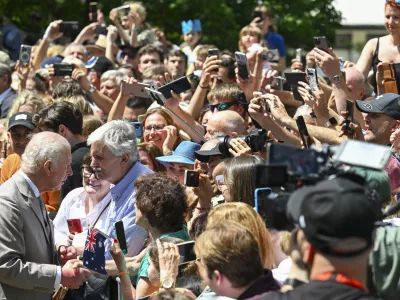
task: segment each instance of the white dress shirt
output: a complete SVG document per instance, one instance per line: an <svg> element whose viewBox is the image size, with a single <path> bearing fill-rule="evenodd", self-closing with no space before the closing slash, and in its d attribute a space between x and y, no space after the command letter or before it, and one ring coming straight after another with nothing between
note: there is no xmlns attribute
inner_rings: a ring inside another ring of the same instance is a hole
<svg viewBox="0 0 400 300"><path fill-rule="evenodd" d="M66 197L64 198L54 221L54 236L56 245L62 243L67 244L69 231L67 221L69 219L80 219L82 224L83 232L75 235L73 242L73 246L80 247L84 246L87 234L88 226L93 226L97 219L99 218L95 226L97 228L105 232L104 226L109 208L104 209L111 200L111 193L109 192L100 202L96 204L87 215L85 211L85 197L86 193L84 187L80 187L75 189L68 193Z"/></svg>
<svg viewBox="0 0 400 300"><path fill-rule="evenodd" d="M37 187L36 186L28 176L20 169L19 172L24 178L27 182L31 189L33 191L36 198L39 198L41 195ZM54 285L54 289L56 290L59 288L61 280L62 275L61 266L57 266L56 271L56 277Z"/></svg>

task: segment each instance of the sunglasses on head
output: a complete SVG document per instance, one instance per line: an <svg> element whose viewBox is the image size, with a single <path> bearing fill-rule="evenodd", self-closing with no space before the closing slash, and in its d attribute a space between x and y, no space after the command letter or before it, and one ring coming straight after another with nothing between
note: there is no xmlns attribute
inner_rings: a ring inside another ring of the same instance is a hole
<svg viewBox="0 0 400 300"><path fill-rule="evenodd" d="M233 101L231 102L222 102L214 105L210 104L209 107L212 113L213 111L214 113L215 108L219 109L217 110L219 111L223 111L229 109L231 106L239 104L238 101Z"/></svg>

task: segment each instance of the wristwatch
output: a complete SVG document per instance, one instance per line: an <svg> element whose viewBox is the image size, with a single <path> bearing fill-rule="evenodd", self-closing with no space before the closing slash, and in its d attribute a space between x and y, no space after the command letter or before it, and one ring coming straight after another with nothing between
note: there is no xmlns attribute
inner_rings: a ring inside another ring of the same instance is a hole
<svg viewBox="0 0 400 300"><path fill-rule="evenodd" d="M163 281L162 279L161 286L162 288L167 289L171 289L174 285L174 281L169 279L164 279Z"/></svg>
<svg viewBox="0 0 400 300"><path fill-rule="evenodd" d="M324 125L325 127L329 127L334 126L338 124L337 120L333 117L330 117L326 123Z"/></svg>
<svg viewBox="0 0 400 300"><path fill-rule="evenodd" d="M332 83L336 84L340 82L340 81L345 79L345 76L343 72L340 73L340 74L333 76L331 82L332 80Z"/></svg>
<svg viewBox="0 0 400 300"><path fill-rule="evenodd" d="M90 94L96 91L97 90L95 86L92 84L90 84L89 92Z"/></svg>

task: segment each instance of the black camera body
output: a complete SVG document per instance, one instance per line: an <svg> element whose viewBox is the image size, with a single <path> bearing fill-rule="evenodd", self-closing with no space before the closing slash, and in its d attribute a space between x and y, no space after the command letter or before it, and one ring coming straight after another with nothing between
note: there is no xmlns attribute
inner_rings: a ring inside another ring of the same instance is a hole
<svg viewBox="0 0 400 300"><path fill-rule="evenodd" d="M227 157L231 156L229 151L230 145L230 141L238 139L243 139L253 152L258 152L266 150L266 144L273 141L266 136L266 131L263 129L258 129L253 131L250 135L244 135L232 137L233 136L224 136L216 137L221 141L219 144L219 149L223 157Z"/></svg>

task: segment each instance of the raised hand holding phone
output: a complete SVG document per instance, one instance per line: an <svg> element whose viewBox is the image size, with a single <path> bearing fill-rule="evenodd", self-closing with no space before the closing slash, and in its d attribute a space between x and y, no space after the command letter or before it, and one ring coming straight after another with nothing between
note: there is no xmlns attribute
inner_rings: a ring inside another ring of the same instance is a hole
<svg viewBox="0 0 400 300"><path fill-rule="evenodd" d="M126 255L128 252L125 234L124 225L122 220L115 222L114 225L116 236L118 240L121 251Z"/></svg>

